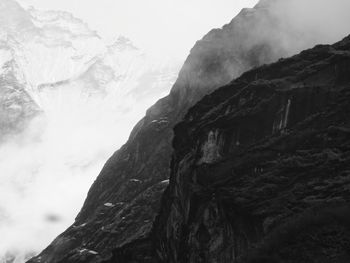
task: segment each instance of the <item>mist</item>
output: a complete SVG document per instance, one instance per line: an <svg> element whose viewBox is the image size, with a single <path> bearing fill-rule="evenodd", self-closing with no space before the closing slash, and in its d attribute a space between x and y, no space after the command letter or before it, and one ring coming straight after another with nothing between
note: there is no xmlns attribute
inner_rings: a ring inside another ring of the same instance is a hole
<svg viewBox="0 0 350 263"><path fill-rule="evenodd" d="M209 41L217 44L205 49L205 56L197 55L197 60L201 61L202 57L206 57L210 58L219 52L225 54L229 52L234 55L233 59L226 55L220 59L225 62L219 72L210 73L211 80L219 78L223 76L231 76L231 80L238 77L246 71L263 64L273 63L279 59L292 56L302 51L313 47L319 44L332 44L341 40L350 34L350 17L347 11L350 10L350 2L345 0L312 0L308 1L298 0L262 0L253 8L246 8L229 23L224 26L222 31L218 30L211 31L206 37ZM203 76L200 76L196 81L206 86L206 81L202 82Z"/></svg>
<svg viewBox="0 0 350 263"><path fill-rule="evenodd" d="M35 93L35 99L43 112L31 121L29 125L22 133L11 136L0 147L0 201L0 231L2 238L0 245L0 255L7 253L23 256L28 253L39 251L49 244L54 237L74 222L74 218L82 205L90 186L98 174L108 157L126 141L132 128L138 120L142 118L147 108L156 101L158 94L149 94L141 99L136 94L128 94L129 89L122 92L107 91L107 94L95 94L85 93L81 90L88 87L84 84L74 87L70 84L51 90L45 90ZM170 78L169 83L165 82L162 90L157 90L160 95L165 94L172 83ZM147 87L152 90L152 85ZM22 262L19 256L18 261ZM123 90L122 86L118 87Z"/></svg>
<svg viewBox="0 0 350 263"><path fill-rule="evenodd" d="M286 33L288 33L288 28L295 31L300 37L300 42L305 42L309 45L316 44L331 44L340 40L349 34L350 34L350 25L349 27L350 18L347 11L350 10L350 2L345 0L310 0L306 1L298 0L290 0L288 1L275 1L275 5L272 9L275 15L284 20L285 21L280 24L286 28ZM307 43L307 40L313 43Z"/></svg>
<svg viewBox="0 0 350 263"><path fill-rule="evenodd" d="M24 131L10 136L0 146L0 231L1 235L0 248L0 257L6 254L10 257L16 255L16 262L23 262L25 257L44 249L55 237L73 223L91 185L106 161L127 139L132 128L144 115L146 110L158 99L166 95L174 82L179 69L178 62L166 62L169 67L161 75L158 69L166 67L140 61L140 66L135 68L129 64L113 65L104 62L93 64L99 68L80 75L76 72L71 81L55 86L46 85L39 87L38 77L35 77L35 84L27 90L43 113L31 120ZM257 6L263 8L268 1L270 10L274 15L279 29L255 28L252 36L245 41L247 48L266 41L284 51L276 54L290 55L317 44L333 43L350 34L350 0L292 0L288 1L264 0ZM121 71L119 77L109 73L116 68ZM89 67L84 64L84 68L79 74ZM144 58L141 53L137 58ZM154 61L151 57L146 61ZM174 42L174 49L178 43Z"/></svg>
<svg viewBox="0 0 350 263"><path fill-rule="evenodd" d="M6 116L0 125L9 121L10 128L24 125L11 125L23 119L26 126L21 130L1 129L12 131L5 135L0 132L0 262L6 258L20 262L44 249L54 238L72 224L83 203L89 188L107 160L127 139L132 128L144 115L147 109L161 97L167 94L176 78L180 65L180 61L155 58L147 54L124 36L117 37L111 44L106 42L83 22L68 13L51 11L25 10L14 1L6 0L0 4L0 14L7 23L0 26L0 52L0 88L6 90L0 94L3 103L0 116ZM39 110L30 114L23 112L34 108ZM36 116L27 120L26 115ZM19 18L11 20L6 17Z"/></svg>
<svg viewBox="0 0 350 263"><path fill-rule="evenodd" d="M256 6L256 13L260 14L259 23L249 30L249 34L245 35L241 43L248 50L255 46L266 44L270 47L273 59L276 59L293 55L305 49L311 48L315 45L320 44L332 44L346 37L350 32L350 17L347 11L350 10L350 2L345 0L310 0L306 1L300 0L289 0L285 1L279 0L261 0ZM245 15L250 16L249 8ZM254 14L252 14L252 20L254 20Z"/></svg>

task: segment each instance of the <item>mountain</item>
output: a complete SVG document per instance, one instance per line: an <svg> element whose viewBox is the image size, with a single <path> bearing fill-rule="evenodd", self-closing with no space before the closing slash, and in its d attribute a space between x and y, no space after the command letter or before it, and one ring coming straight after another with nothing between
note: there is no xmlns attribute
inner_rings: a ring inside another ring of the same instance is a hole
<svg viewBox="0 0 350 263"><path fill-rule="evenodd" d="M155 101L168 93L177 76L179 69L179 63L166 57L154 59L136 46L127 37L119 36L113 43L107 43L83 21L69 13L60 11L44 11L33 8L25 9L13 0L0 0L0 182L0 231L2 238L0 245L0 261L22 262L43 249L60 233L72 223L84 200L88 189L107 158L126 141L133 127Z"/></svg>
<svg viewBox="0 0 350 263"><path fill-rule="evenodd" d="M135 100L146 108L161 96L165 95L175 80L178 69L177 63L166 59L162 61L155 60L134 46L130 40L121 36L111 45L106 45L99 35L88 27L86 23L67 12L59 11L40 11L33 8L26 10L13 0L3 0L0 6L1 25L0 30L0 51L2 67L6 69L7 76L2 76L12 83L16 80L16 86L22 86L23 101L27 101L26 97L31 97L33 108L37 107L46 112L53 98L44 96L52 96L52 87L56 87L56 90L78 90L89 96L96 93L111 96L121 100L130 99L130 105L136 104ZM134 106L129 106L127 110L134 110ZM115 105L126 104L116 101ZM22 110L29 115L30 110ZM10 115L13 113L9 112L3 115ZM17 107L15 103L13 108ZM20 111L17 115L21 115Z"/></svg>
<svg viewBox="0 0 350 263"><path fill-rule="evenodd" d="M133 43L127 38L121 36L112 44L106 46L104 52L96 55L87 63L88 65L83 71L67 79L63 79L57 82L45 83L38 85L34 93L43 108L50 107L46 102L51 102L51 97L57 96L57 92L70 98L72 90L81 93L80 98L105 101L114 100L115 122L119 116L125 118L141 108L145 109L148 107L161 96L167 93L170 87L176 79L176 75L178 71L176 63L166 59L162 61L155 60L133 45ZM143 112L137 114L142 116ZM119 113L123 111L123 116Z"/></svg>
<svg viewBox="0 0 350 263"><path fill-rule="evenodd" d="M67 13L61 12L39 12L34 9L28 10L23 9L19 4L11 0L2 0L0 7L0 33L1 77L1 99L4 105L1 114L1 135L5 135L11 132L23 130L26 123L40 112L40 107L35 99L34 88L42 83L49 82L54 82L71 77L86 68L86 64L95 54L97 46L101 46L101 42L96 33L89 30L87 26Z"/></svg>
<svg viewBox="0 0 350 263"><path fill-rule="evenodd" d="M172 152L173 127L184 117L188 109L201 99L205 95L222 86L249 69L278 60L279 58L289 56L314 44L330 41L334 38L321 34L312 27L308 30L294 26L286 15L277 11L289 6L286 1L271 1L261 2L253 9L245 9L227 25L220 29L214 29L196 43L184 64L176 81L169 95L160 100L147 111L146 115L134 128L126 144L109 159L91 188L83 207L76 218L75 223L59 236L39 255L28 262L100 262L110 257L113 250L116 262L127 262L131 258L135 262L155 262L150 247L152 243L152 227L160 205L161 196L169 183L170 164ZM163 210L171 209L168 202L162 205ZM311 7L307 11L311 13L315 11ZM346 29L336 36L342 36ZM182 188L176 188L182 193ZM165 230L159 227L161 233ZM179 252L175 248L174 253ZM175 187L171 186L169 191Z"/></svg>
<svg viewBox="0 0 350 263"><path fill-rule="evenodd" d="M21 76L15 75L18 70L17 65L13 59L13 54L11 48L4 42L0 41L0 106L0 142L4 140L5 135L8 135L10 132L23 130L28 123L28 121L40 112L40 109L29 95L25 88L25 84L21 82Z"/></svg>
<svg viewBox="0 0 350 263"><path fill-rule="evenodd" d="M348 262L350 258L349 248L350 154L350 123L348 118L350 110L350 35L334 45L320 45L287 59L249 71L229 84L206 96L189 111L183 121L175 127L175 136L173 141L174 153L171 166L170 185L162 200L161 211L154 225L153 238L157 259L162 262ZM107 262L141 262L133 249L123 254L116 250L114 259Z"/></svg>
<svg viewBox="0 0 350 263"><path fill-rule="evenodd" d="M35 87L43 83L52 83L73 77L87 69L90 60L105 50L104 44L99 36L87 26L84 22L68 13L59 11L39 11L33 8L26 10L13 0L3 0L0 7L1 21L0 35L3 40L9 43L14 52L15 59L24 75L27 83Z"/></svg>

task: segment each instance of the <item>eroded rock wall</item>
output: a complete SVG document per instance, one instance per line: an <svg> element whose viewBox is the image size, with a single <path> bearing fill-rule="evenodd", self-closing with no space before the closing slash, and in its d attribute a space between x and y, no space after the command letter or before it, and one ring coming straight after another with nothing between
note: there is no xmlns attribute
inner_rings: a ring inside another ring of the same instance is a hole
<svg viewBox="0 0 350 263"><path fill-rule="evenodd" d="M296 56L245 73L240 78L210 94L189 110L184 120L175 127L174 152L171 170L170 186L163 199L163 208L155 224L154 239L159 262L189 263L210 262L346 262L350 260L349 230L350 200L350 98L350 37L332 46L319 45Z"/></svg>

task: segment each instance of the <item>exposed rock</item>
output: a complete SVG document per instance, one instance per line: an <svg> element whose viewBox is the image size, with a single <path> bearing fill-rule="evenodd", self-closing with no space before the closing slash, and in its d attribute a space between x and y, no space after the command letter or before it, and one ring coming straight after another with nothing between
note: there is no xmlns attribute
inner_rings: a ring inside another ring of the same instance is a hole
<svg viewBox="0 0 350 263"><path fill-rule="evenodd" d="M174 154L171 169L170 186L163 198L161 211L155 223L152 239L155 251L154 255L159 262L194 262L256 262L348 262L350 258L350 121L348 117L350 113L350 36L333 46L321 45L279 62L249 71L236 80L207 96L190 110L183 121L175 127ZM210 158L210 162L202 162L203 149L207 149L209 144L213 146L215 154L209 151L209 156L220 156L220 158ZM126 255L121 256L118 249L110 262L144 262L128 260Z"/></svg>

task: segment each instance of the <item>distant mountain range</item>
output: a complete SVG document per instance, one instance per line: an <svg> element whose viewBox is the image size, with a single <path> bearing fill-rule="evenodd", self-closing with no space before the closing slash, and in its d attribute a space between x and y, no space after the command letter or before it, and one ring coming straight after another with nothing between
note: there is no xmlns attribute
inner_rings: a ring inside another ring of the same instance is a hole
<svg viewBox="0 0 350 263"><path fill-rule="evenodd" d="M67 188L70 178L79 166L79 175L90 184L92 179L84 169L101 166L101 157L105 160L112 151L126 141L133 127L155 101L168 93L178 74L180 62L165 58L160 59L149 56L124 36L118 36L113 43L107 43L83 21L66 12L58 11L41 11L34 8L24 9L14 0L0 0L0 170L0 179L5 182L0 187L0 233L13 236L10 232L17 230L14 217L15 207L9 203L16 202L17 209L31 210L38 207L36 203L28 203L30 198L25 196L24 191L33 185L39 185L49 177L53 183L57 178L66 177ZM29 251L21 251L22 248L3 240L0 245L0 262L6 253L10 261L23 262L27 253L37 252L39 242L28 242ZM36 233L43 233L42 228L47 228L43 238L47 243L74 219L67 219L54 223L45 221L44 225L37 225ZM75 195L82 199L88 189L83 187L78 194L65 195L69 199L61 199L61 203L69 202L76 203ZM45 169L46 158L51 158L57 172L63 170L62 174L48 173ZM39 212L45 220L46 208L42 207ZM86 141L88 137L90 142L95 140L99 142L87 146ZM11 202L6 201L6 192L12 195ZM38 200L46 199L40 195L40 191L36 191ZM70 210L75 211L80 207L71 206ZM23 237L30 231L27 227L23 233ZM59 151L59 147L67 149L64 153ZM57 218L66 218L59 214ZM10 169L5 169L14 162Z"/></svg>
<svg viewBox="0 0 350 263"><path fill-rule="evenodd" d="M49 107L50 99L44 96L50 96L52 89L66 89L68 84L69 89L79 89L84 95L99 94L105 96L114 96L122 101L126 99L130 100L129 110L132 110L133 104L149 106L161 96L166 94L177 76L178 66L172 61L156 61L137 48L127 38L120 36L112 45L106 45L96 32L90 29L87 24L69 13L60 11L40 11L33 8L26 10L13 0L2 0L0 7L0 71L3 87L7 86L11 91L4 92L5 87L1 89L2 93L0 100L5 101L1 115L3 116L0 130L2 134L11 127L15 127L18 118L24 119L34 115L32 114L39 109L45 112L45 107ZM12 94L16 89L16 100L11 101L10 94ZM7 117L8 121L4 121Z"/></svg>

